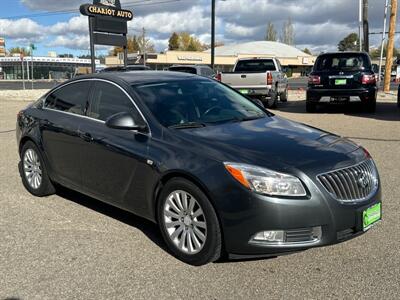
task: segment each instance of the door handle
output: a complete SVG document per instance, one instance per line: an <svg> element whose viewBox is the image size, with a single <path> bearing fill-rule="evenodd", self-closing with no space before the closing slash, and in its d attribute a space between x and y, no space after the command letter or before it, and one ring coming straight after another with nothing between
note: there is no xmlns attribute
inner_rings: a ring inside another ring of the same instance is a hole
<svg viewBox="0 0 400 300"><path fill-rule="evenodd" d="M84 140L88 142L90 142L94 140L91 134L90 133L86 133L84 132L78 131L78 136Z"/></svg>

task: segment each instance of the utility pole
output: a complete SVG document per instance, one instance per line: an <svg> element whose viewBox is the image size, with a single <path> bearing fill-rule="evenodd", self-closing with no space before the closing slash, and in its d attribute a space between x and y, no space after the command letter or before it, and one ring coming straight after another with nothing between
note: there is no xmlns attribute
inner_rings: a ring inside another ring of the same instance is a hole
<svg viewBox="0 0 400 300"><path fill-rule="evenodd" d="M391 0L390 22L389 27L389 31L388 42L386 60L385 72L384 91L389 93L390 89L391 73L393 61L394 42L395 36L396 27L397 9L397 0Z"/></svg>
<svg viewBox="0 0 400 300"><path fill-rule="evenodd" d="M381 74L383 61L384 47L386 39L386 31L387 17L389 2L389 0L385 0L384 18L382 35L381 46L380 58L378 76L378 81L380 84L381 80Z"/></svg>
<svg viewBox="0 0 400 300"><path fill-rule="evenodd" d="M368 53L369 53L369 30L368 11L368 6L369 8L368 0L363 0L363 25L364 43L364 51Z"/></svg>
<svg viewBox="0 0 400 300"><path fill-rule="evenodd" d="M215 28L215 24L216 12L215 14L216 6L216 0L212 0L211 15L212 15L211 18L211 68L214 69L215 65L215 32L216 32Z"/></svg>
<svg viewBox="0 0 400 300"><path fill-rule="evenodd" d="M146 31L144 27L142 29L142 45L143 61L143 65L146 66Z"/></svg>
<svg viewBox="0 0 400 300"><path fill-rule="evenodd" d="M362 36L363 18L363 0L359 0L359 50L361 53L362 49Z"/></svg>

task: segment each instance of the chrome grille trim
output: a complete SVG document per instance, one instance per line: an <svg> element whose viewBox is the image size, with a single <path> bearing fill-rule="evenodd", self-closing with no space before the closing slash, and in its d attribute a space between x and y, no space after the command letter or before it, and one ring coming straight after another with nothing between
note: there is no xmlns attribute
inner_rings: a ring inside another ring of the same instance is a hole
<svg viewBox="0 0 400 300"><path fill-rule="evenodd" d="M356 165L336 170L318 175L317 177L319 181L324 187L336 200L344 202L358 202L366 199L378 190L378 175L376 167L372 159L368 159Z"/></svg>

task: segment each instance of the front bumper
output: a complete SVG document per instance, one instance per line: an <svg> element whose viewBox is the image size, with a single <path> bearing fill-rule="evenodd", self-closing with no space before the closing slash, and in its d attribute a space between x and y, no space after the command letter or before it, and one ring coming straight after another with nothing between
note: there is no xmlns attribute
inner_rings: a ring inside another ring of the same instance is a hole
<svg viewBox="0 0 400 300"><path fill-rule="evenodd" d="M303 199L289 199L275 198L256 194L239 187L232 189L228 196L229 200L220 204L220 217L223 229L226 249L232 258L274 256L305 250L311 248L336 244L356 237L364 233L362 226L362 211L382 201L380 188L372 195L364 201L356 203L344 203L340 202L327 193L320 184L307 182L310 196ZM286 231L291 233L312 228L321 228L321 234L318 240L275 245L262 242L254 242L253 238L255 234L263 231L276 230Z"/></svg>
<svg viewBox="0 0 400 300"><path fill-rule="evenodd" d="M307 91L307 101L316 103L331 102L349 102L356 101L367 102L376 100L377 87L373 85L373 87L357 89L323 89L309 88Z"/></svg>

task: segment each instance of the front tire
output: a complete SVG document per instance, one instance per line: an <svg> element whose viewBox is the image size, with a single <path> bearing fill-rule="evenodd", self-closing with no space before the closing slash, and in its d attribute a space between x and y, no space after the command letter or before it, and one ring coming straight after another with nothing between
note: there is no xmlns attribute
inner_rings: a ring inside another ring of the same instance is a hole
<svg viewBox="0 0 400 300"><path fill-rule="evenodd" d="M37 146L33 142L29 141L23 145L21 152L21 160L19 164L19 170L23 185L32 195L40 197L51 195L55 193L55 189L49 177L41 154Z"/></svg>
<svg viewBox="0 0 400 300"><path fill-rule="evenodd" d="M183 178L175 178L167 182L160 195L158 203L158 221L162 235L169 249L177 258L186 263L197 266L216 261L220 258L222 250L222 240L220 226L214 209L206 195L193 183Z"/></svg>

